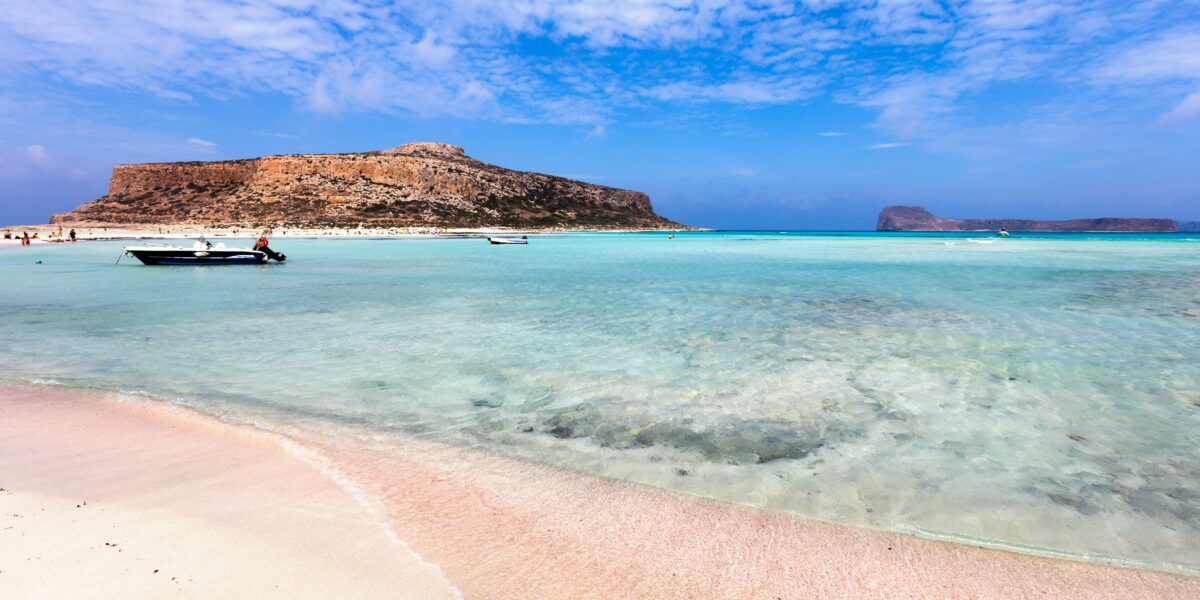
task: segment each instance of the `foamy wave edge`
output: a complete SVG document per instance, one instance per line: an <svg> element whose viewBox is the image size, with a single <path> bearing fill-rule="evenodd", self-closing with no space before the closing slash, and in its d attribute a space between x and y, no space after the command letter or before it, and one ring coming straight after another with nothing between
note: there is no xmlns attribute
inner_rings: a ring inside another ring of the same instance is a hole
<svg viewBox="0 0 1200 600"><path fill-rule="evenodd" d="M1075 552L1045 547L1026 545L991 539L929 529L907 524L898 524L892 530L916 537L961 545L978 547L1021 555L1088 563L1106 564L1114 566L1158 572L1172 572L1192 576L1200 576L1200 568L1169 562L1154 562L1120 558L1103 554Z"/></svg>

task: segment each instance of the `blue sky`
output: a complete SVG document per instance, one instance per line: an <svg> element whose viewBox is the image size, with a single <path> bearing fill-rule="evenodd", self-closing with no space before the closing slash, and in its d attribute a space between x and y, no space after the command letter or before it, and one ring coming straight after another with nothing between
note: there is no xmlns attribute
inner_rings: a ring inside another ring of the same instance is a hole
<svg viewBox="0 0 1200 600"><path fill-rule="evenodd" d="M0 16L0 223L36 223L104 193L112 166L131 162L226 159L282 153L363 151L415 141L443 141L463 146L479 160L648 192L661 214L689 224L725 228L867 229L883 204L915 203L948 217L1020 217L1159 216L1200 221L1200 1L1060 1L807 0L802 2L699 0L445 0L418 2L273 0L228 2L209 0L4 0Z"/></svg>

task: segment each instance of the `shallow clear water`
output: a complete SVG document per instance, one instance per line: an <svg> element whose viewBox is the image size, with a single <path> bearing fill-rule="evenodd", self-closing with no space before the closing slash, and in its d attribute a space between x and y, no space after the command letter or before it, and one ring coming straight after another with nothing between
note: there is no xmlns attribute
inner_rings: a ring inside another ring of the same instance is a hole
<svg viewBox="0 0 1200 600"><path fill-rule="evenodd" d="M1200 565L1200 243L1185 235L1046 235L987 240L956 235L732 233L538 236L526 247L493 247L480 240L276 240L290 262L263 267L146 267L127 257L116 265L120 242L0 249L0 378L52 379L71 384L140 391L223 415L307 427L352 425L366 436L414 434L614 477L835 521L1165 564Z"/></svg>

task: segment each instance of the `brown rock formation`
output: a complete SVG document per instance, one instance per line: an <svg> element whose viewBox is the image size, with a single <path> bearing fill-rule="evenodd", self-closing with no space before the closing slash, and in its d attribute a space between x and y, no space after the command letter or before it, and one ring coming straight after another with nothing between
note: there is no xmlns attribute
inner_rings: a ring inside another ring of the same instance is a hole
<svg viewBox="0 0 1200 600"><path fill-rule="evenodd" d="M51 223L249 225L278 225L322 227L382 227L405 226L488 227L664 228L680 226L657 215L645 193L589 184L553 176L509 170L472 159L460 147L436 143L411 143L390 150L352 154L285 155L243 160L119 165L113 171L108 194L69 212L52 216Z"/></svg>
<svg viewBox="0 0 1200 600"><path fill-rule="evenodd" d="M1013 231L1048 232L1176 232L1175 222L1169 219L1129 218L1110 218L1078 219L1062 221L1048 221L1013 219L945 219L933 215L920 206L888 206L881 211L877 223L877 231L994 231L1002 229Z"/></svg>

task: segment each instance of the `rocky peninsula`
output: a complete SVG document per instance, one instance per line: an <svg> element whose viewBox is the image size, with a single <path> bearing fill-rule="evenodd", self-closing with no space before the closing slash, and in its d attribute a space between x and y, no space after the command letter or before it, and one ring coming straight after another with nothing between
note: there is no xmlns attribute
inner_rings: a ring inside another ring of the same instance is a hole
<svg viewBox="0 0 1200 600"><path fill-rule="evenodd" d="M683 227L656 214L647 194L542 174L510 170L473 159L459 146L428 142L406 144L389 150L342 154L283 155L239 160L118 165L113 171L107 195L50 219L55 224L123 225L146 224L221 227L289 226L298 228L333 227L379 227L633 229L675 229Z"/></svg>
<svg viewBox="0 0 1200 600"><path fill-rule="evenodd" d="M1170 219L1142 218L1098 218L1051 221L1020 219L948 219L935 216L920 206L887 206L880 212L877 222L876 231L995 231L1000 229L1035 232L1176 232L1176 223Z"/></svg>

